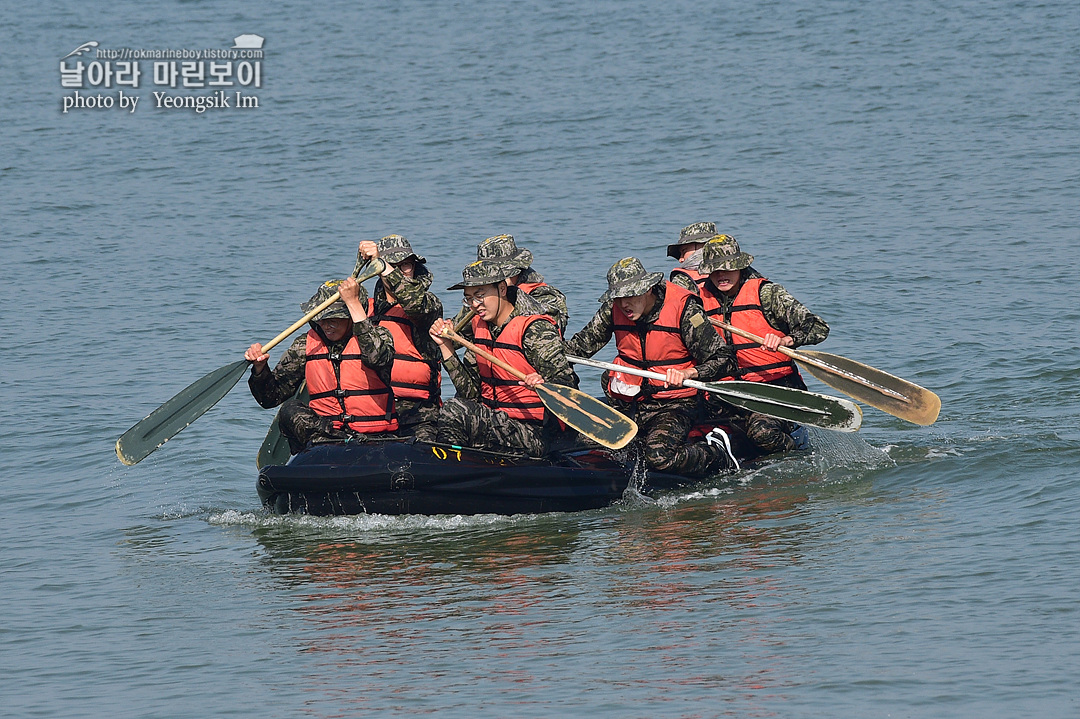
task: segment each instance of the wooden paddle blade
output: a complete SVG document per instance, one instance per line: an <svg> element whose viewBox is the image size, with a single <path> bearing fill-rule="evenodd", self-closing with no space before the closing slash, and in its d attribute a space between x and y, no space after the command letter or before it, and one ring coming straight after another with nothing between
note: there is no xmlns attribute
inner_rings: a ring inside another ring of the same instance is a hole
<svg viewBox="0 0 1080 719"><path fill-rule="evenodd" d="M822 394L758 382L728 381L716 383L700 383L703 388L715 393L719 398L730 404L754 412L806 425L842 432L856 432L862 425L862 412L858 405L851 401Z"/></svg>
<svg viewBox="0 0 1080 719"><path fill-rule="evenodd" d="M288 440L281 434L279 422L280 410L275 416L257 455L256 465L258 469L268 466L283 466L289 461L291 454ZM306 382L302 382L294 397L306 405L310 399L306 386Z"/></svg>
<svg viewBox="0 0 1080 719"><path fill-rule="evenodd" d="M924 426L933 424L939 415L941 404L940 398L933 392L913 383L875 368L838 355L802 349L799 353L832 368L828 370L810 363L799 362L799 365L820 381L868 405L910 422Z"/></svg>
<svg viewBox="0 0 1080 719"><path fill-rule="evenodd" d="M587 437L610 449L620 449L625 446L637 435L638 427L634 421L599 400L584 392L571 387L549 383L543 383L535 388L541 400L547 409L566 424Z"/></svg>
<svg viewBox="0 0 1080 719"><path fill-rule="evenodd" d="M181 391L127 431L118 439L115 447L118 458L126 465L135 465L194 421L212 407L232 389L251 364L246 360L241 360L211 372Z"/></svg>

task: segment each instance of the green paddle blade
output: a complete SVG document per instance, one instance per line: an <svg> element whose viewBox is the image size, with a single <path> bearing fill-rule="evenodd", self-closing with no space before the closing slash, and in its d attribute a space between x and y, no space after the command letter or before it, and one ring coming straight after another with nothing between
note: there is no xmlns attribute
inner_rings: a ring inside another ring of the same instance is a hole
<svg viewBox="0 0 1080 719"><path fill-rule="evenodd" d="M121 436L116 443L116 453L121 462L127 465L135 465L194 421L212 407L232 389L251 364L246 360L240 360L210 373L193 383L163 404Z"/></svg>
<svg viewBox="0 0 1080 719"><path fill-rule="evenodd" d="M275 416L257 455L257 468L261 469L267 466L281 466L286 464L290 458L290 449L287 439L281 434L279 422L280 410ZM306 382L302 382L294 397L307 404L309 397L306 386Z"/></svg>
<svg viewBox="0 0 1080 719"><path fill-rule="evenodd" d="M715 383L702 383L687 381L688 385L702 388L715 394L727 403L755 412L807 425L843 432L853 432L858 430L862 422L862 413L858 405L850 401L817 393L758 382L730 381Z"/></svg>
<svg viewBox="0 0 1080 719"><path fill-rule="evenodd" d="M291 456L288 442L280 432L279 421L279 416L276 414L270 426L267 434L257 454L256 464L258 469L268 466L281 466L286 464Z"/></svg>
<svg viewBox="0 0 1080 719"><path fill-rule="evenodd" d="M864 364L841 356L819 351L800 350L799 354L812 359L816 363L796 361L813 376L829 386L884 412L919 425L930 425L936 421L941 407L940 398L933 392L913 383Z"/></svg>
<svg viewBox="0 0 1080 719"><path fill-rule="evenodd" d="M636 435L638 427L631 419L586 393L571 387L549 383L544 383L535 388L542 402L550 412L572 428L600 444L611 449L619 449L627 445Z"/></svg>

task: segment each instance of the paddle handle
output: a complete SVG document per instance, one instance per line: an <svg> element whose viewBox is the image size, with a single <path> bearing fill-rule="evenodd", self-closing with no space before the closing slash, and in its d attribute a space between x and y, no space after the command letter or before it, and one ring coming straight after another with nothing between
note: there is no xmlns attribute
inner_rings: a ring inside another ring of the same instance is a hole
<svg viewBox="0 0 1080 719"><path fill-rule="evenodd" d="M464 346L475 354L502 368L520 380L524 380L527 375L520 371L486 351L458 335L454 330L448 328L443 331L443 335Z"/></svg>
<svg viewBox="0 0 1080 719"><path fill-rule="evenodd" d="M262 346L263 352L267 353L278 344L289 337L297 330L335 302L340 299L340 292L335 292L326 300L267 343ZM385 267L385 263L381 260L374 258L365 265L368 270L360 274L360 268L355 269L351 276L361 282L380 274Z"/></svg>

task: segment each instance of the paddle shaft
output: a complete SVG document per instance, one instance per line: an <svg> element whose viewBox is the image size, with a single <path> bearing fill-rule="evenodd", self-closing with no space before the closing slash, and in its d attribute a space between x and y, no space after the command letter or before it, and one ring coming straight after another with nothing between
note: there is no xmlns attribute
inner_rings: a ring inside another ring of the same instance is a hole
<svg viewBox="0 0 1080 719"><path fill-rule="evenodd" d="M666 380L666 374L650 371L637 368L567 355L568 361L575 364L580 364L597 368L658 380ZM738 391L728 390L715 383L707 383L685 378L683 384L688 387L712 393L722 397L727 396L734 398L761 400ZM824 415L828 414L822 410L771 400L767 401L772 404L815 414Z"/></svg>
<svg viewBox="0 0 1080 719"><path fill-rule="evenodd" d="M845 371L786 347L780 345L776 351L798 362L815 367L829 373L840 375L849 380L888 395L906 403L911 403L910 399L902 394L872 382L850 372ZM714 325L731 333L764 345L764 338L731 325L715 318L710 317L709 321Z"/></svg>
<svg viewBox="0 0 1080 719"><path fill-rule="evenodd" d="M527 375L486 351L458 335L454 330L448 328L443 331L443 335L462 345L473 352L476 355L482 357L492 363L510 373L520 380L524 380Z"/></svg>
<svg viewBox="0 0 1080 719"><path fill-rule="evenodd" d="M340 292L335 292L326 300L267 343L261 347L265 353L290 336L297 330L335 302L340 299ZM371 274L365 273L363 279L357 279L360 282L380 273L385 266L383 263L378 272ZM359 267L351 276L354 278L359 278ZM373 261L368 263L365 267L372 264Z"/></svg>

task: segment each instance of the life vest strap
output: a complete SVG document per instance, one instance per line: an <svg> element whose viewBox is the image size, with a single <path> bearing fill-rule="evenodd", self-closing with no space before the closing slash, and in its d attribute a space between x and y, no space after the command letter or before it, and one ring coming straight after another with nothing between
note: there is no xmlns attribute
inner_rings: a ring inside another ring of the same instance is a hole
<svg viewBox="0 0 1080 719"><path fill-rule="evenodd" d="M362 360L362 355L358 354L352 354L324 352L320 353L314 353L306 356L306 361L327 360L333 362Z"/></svg>
<svg viewBox="0 0 1080 719"><path fill-rule="evenodd" d="M624 362L629 366L633 366L642 369L647 369L657 366L665 366L689 362L693 362L693 357L688 355L677 357L655 360L639 360L625 357L620 354L619 359Z"/></svg>

